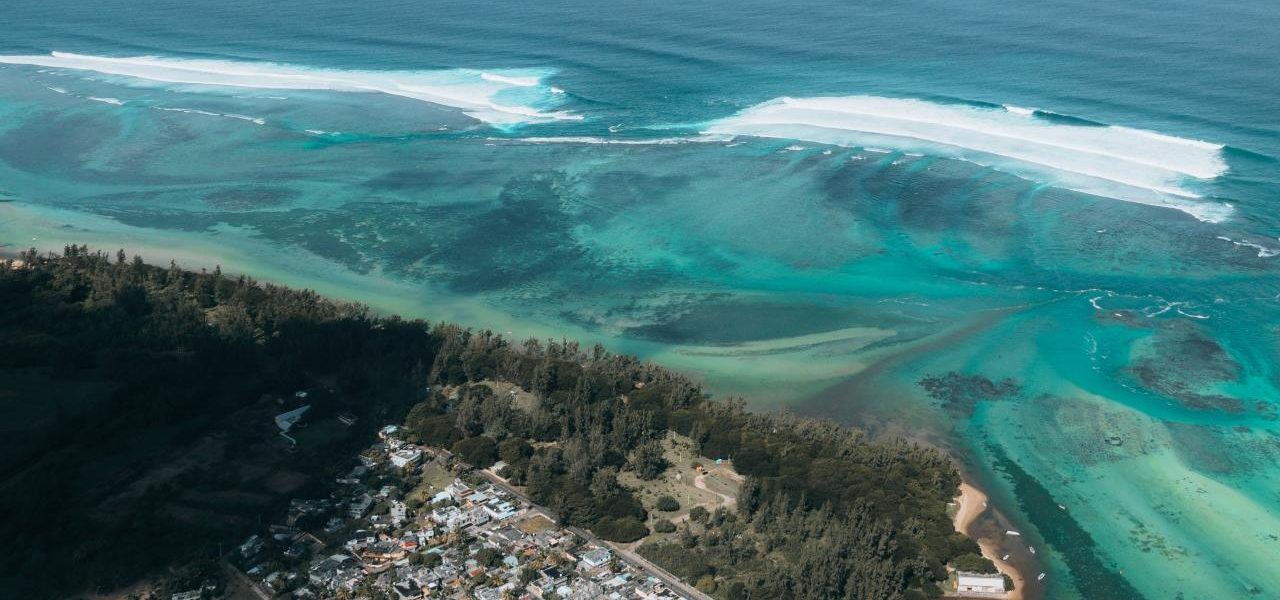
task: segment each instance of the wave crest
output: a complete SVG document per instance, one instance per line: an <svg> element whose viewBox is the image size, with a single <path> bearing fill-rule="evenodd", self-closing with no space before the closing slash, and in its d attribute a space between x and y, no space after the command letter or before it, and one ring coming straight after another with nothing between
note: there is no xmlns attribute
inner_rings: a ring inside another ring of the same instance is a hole
<svg viewBox="0 0 1280 600"><path fill-rule="evenodd" d="M555 89L541 83L552 71L531 69L488 71L457 69L434 71L371 71L310 68L284 64L201 59L183 59L151 56L131 57L105 57L56 52L46 55L0 56L0 64L13 64L88 71L160 83L264 89L318 90L388 94L455 108L480 121L498 126L581 118L571 113L545 110L558 102Z"/></svg>
<svg viewBox="0 0 1280 600"><path fill-rule="evenodd" d="M1041 117L1042 111L1017 107L987 108L872 96L780 98L750 108L707 126L707 133L791 139L848 146L880 145L990 166L1054 186L1115 199L1179 209L1205 221L1217 222L1230 215L1232 207L1223 203L1199 200L1197 185L1224 174L1228 168L1221 145L1119 126L1084 127Z"/></svg>

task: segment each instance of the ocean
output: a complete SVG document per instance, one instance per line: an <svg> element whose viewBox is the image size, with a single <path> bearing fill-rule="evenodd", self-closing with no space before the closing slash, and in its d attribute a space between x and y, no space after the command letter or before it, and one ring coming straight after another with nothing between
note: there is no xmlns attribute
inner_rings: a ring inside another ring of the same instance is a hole
<svg viewBox="0 0 1280 600"><path fill-rule="evenodd" d="M1280 423L1280 5L1268 1L994 2L591 2L295 1L9 0L0 46L0 250L56 249L73 242L310 288L386 311L491 329L512 337L569 337L634 354L695 375L719 396L743 396L752 407L835 418L882 435L905 435L950 449L1019 537L986 527L1028 577L1027 596L1055 599L1280 598Z"/></svg>

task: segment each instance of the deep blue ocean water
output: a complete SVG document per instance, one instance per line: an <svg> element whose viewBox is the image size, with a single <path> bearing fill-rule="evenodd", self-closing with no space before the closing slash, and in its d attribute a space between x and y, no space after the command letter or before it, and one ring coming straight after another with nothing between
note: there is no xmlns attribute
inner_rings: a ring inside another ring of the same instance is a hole
<svg viewBox="0 0 1280 600"><path fill-rule="evenodd" d="M1029 595L1053 598L1280 598L1280 425L1280 35L1280 6L1273 2L909 2L485 3L375 1L228 2L10 0L0 41L0 244L10 249L82 243L253 274L398 311L524 335L564 335L610 345L698 375L717 393L745 395L754 406L829 416L887 434L904 433L950 448L1022 537L989 531L1029 577ZM1013 381L1015 389L984 386L979 378Z"/></svg>

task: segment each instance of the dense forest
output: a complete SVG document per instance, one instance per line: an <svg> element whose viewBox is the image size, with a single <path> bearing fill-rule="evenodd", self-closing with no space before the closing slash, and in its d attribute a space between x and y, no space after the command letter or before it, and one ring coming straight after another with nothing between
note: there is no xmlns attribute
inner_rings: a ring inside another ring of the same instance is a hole
<svg viewBox="0 0 1280 600"><path fill-rule="evenodd" d="M640 552L721 598L886 599L935 596L952 559L971 561L977 544L953 532L944 506L955 495L960 476L944 453L903 441L871 442L858 432L823 421L747 413L741 401L710 400L693 380L651 364L568 341L508 340L487 331L372 314L367 308L222 273L163 268L73 245L59 256L22 253L22 268L0 267L0 406L15 423L0 449L0 538L7 540L0 563L0 597L58 597L124 586L150 573L190 561L214 558L257 520L274 518L289 495L316 490L347 462L333 459L361 445L382 423L401 422L417 441L450 448L472 465L507 461L506 475L567 521L619 542L647 536L644 508L617 477L624 469L650 479L666 468L656 442L670 430L692 438L702 456L730 458L746 479L736 512L705 514L682 526L677 542L643 545ZM308 430L314 439L291 453L274 450L269 415L295 390L311 390L308 400L320 414L350 412L362 418L351 431ZM520 407L478 381L513 382L532 393L537 403Z"/></svg>

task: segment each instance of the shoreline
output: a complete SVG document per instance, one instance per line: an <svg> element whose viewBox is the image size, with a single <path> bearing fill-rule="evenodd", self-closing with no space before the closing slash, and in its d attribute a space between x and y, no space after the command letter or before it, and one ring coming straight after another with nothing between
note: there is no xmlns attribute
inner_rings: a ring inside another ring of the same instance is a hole
<svg viewBox="0 0 1280 600"><path fill-rule="evenodd" d="M980 490L967 482L961 482L960 487L960 494L955 500L958 508L953 523L956 531L965 535L977 542L984 557L992 561L1001 574L1006 575L1014 581L1014 589L1004 595L1005 600L1022 600L1026 580L1020 571L1007 561L1001 560L997 545L992 541L969 532L980 515L987 510L987 495Z"/></svg>

